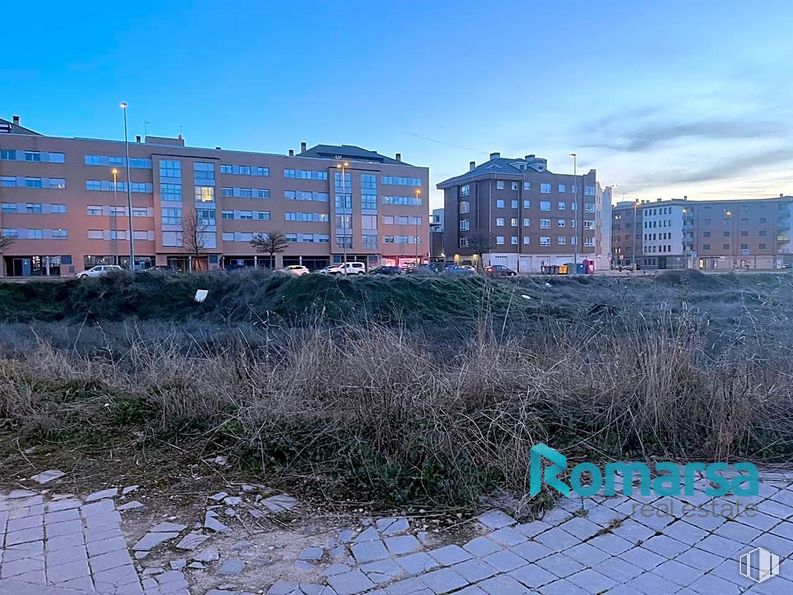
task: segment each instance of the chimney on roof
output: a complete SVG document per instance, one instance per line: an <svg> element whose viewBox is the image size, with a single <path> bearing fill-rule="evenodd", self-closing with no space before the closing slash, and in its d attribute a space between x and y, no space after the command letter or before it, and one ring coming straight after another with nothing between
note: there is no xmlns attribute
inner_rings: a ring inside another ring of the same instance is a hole
<svg viewBox="0 0 793 595"><path fill-rule="evenodd" d="M137 143L141 143L141 135L136 135L136 141Z"/></svg>
<svg viewBox="0 0 793 595"><path fill-rule="evenodd" d="M528 161L532 160L536 157L535 156L534 154L529 154L524 157L525 160Z"/></svg>
<svg viewBox="0 0 793 595"><path fill-rule="evenodd" d="M288 157L289 155L290 157L294 156L294 151L293 149L289 149L288 153Z"/></svg>
<svg viewBox="0 0 793 595"><path fill-rule="evenodd" d="M402 157L401 153L396 153L395 156L396 161L402 162Z"/></svg>
<svg viewBox="0 0 793 595"><path fill-rule="evenodd" d="M216 150L221 150L221 147L220 146L216 146Z"/></svg>
<svg viewBox="0 0 793 595"><path fill-rule="evenodd" d="M490 158L491 160L500 158L500 153L498 152L493 152L490 154Z"/></svg>
<svg viewBox="0 0 793 595"><path fill-rule="evenodd" d="M474 170L476 166L476 162L474 161L470 161L469 164L469 171L473 171Z"/></svg>
<svg viewBox="0 0 793 595"><path fill-rule="evenodd" d="M662 202L662 198L658 198L657 197L656 202Z"/></svg>
<svg viewBox="0 0 793 595"><path fill-rule="evenodd" d="M300 150L301 152L305 152L307 149L307 143L305 142L301 142L300 145Z"/></svg>
<svg viewBox="0 0 793 595"><path fill-rule="evenodd" d="M16 126L20 126L20 116L18 115L13 115L12 120L14 125Z"/></svg>

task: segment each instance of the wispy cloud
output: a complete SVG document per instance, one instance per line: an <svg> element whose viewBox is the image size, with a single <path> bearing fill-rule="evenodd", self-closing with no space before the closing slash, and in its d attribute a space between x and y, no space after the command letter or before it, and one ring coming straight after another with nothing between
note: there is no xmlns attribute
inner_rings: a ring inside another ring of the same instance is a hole
<svg viewBox="0 0 793 595"><path fill-rule="evenodd" d="M791 134L789 129L777 123L757 121L729 120L714 120L685 123L653 124L641 126L629 131L610 132L606 130L604 136L611 138L606 141L593 143L587 146L629 152L640 152L648 150L666 142L684 138L692 138L713 140L734 139L782 138Z"/></svg>

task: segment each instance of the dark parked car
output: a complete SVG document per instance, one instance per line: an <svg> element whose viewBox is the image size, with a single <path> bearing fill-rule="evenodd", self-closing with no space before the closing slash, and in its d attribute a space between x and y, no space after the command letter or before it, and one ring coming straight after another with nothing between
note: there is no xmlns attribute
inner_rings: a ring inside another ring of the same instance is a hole
<svg viewBox="0 0 793 595"><path fill-rule="evenodd" d="M156 265L143 270L142 272L148 272L166 274L175 274L179 272L178 270L173 267L166 265Z"/></svg>
<svg viewBox="0 0 793 595"><path fill-rule="evenodd" d="M503 265L491 265L485 268L485 273L490 277L513 277L517 275L515 271Z"/></svg>
<svg viewBox="0 0 793 595"><path fill-rule="evenodd" d="M390 266L382 265L384 266L379 266L371 270L368 274L377 275L401 275L402 271L400 267L396 266Z"/></svg>
<svg viewBox="0 0 793 595"><path fill-rule="evenodd" d="M429 276L436 275L437 271L435 267L431 265L427 264L422 264L417 266L407 269L408 274Z"/></svg>
<svg viewBox="0 0 793 595"><path fill-rule="evenodd" d="M449 265L445 268L444 273L448 275L463 276L474 276L477 274L474 268L469 266Z"/></svg>

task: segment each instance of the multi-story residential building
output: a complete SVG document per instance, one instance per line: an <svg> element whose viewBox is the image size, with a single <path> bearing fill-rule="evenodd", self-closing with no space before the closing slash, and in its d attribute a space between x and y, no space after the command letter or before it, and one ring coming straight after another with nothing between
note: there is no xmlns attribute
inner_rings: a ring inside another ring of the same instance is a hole
<svg viewBox="0 0 793 595"><path fill-rule="evenodd" d="M793 265L793 246L790 239L790 225L793 218L793 197L781 195L777 198L689 201L686 196L682 199L617 203L613 211L613 265L632 266L634 250L639 267L665 269L696 268L705 270L758 269L770 269Z"/></svg>
<svg viewBox="0 0 793 595"><path fill-rule="evenodd" d="M437 208L432 210L430 222L430 257L435 262L441 262L445 261L445 256L443 244L444 224L444 208Z"/></svg>
<svg viewBox="0 0 793 595"><path fill-rule="evenodd" d="M581 175L559 174L548 171L547 160L530 155L520 158L502 158L499 153L492 153L488 161L478 166L471 161L468 172L439 183L437 187L444 191L444 246L446 258L459 262L470 262L481 256L484 265L502 264L520 272L539 272L543 266L563 264L586 259L594 260L597 268L609 268L611 217L610 213L611 191L603 192L592 169Z"/></svg>
<svg viewBox="0 0 793 595"><path fill-rule="evenodd" d="M299 263L315 269L346 258L375 266L379 264L405 264L428 258L429 249L428 168L415 166L359 147L320 145L284 155L185 146L184 139L147 136L129 143L129 165L123 141L50 137L22 127L17 116L12 121L0 120L0 230L14 242L3 251L1 273L14 276L39 275L70 275L96 264L129 263L130 219L137 268L157 264L206 269L236 266L267 266L269 257L257 254L249 242L255 233L283 232L289 244L284 253L276 255L275 267ZM200 256L192 256L196 242L200 244ZM127 210L128 192L131 197L132 213Z"/></svg>

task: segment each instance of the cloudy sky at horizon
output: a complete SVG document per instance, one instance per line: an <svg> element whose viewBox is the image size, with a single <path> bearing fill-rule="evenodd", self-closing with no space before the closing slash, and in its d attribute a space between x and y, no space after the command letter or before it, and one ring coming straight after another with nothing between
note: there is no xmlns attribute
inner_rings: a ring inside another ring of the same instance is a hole
<svg viewBox="0 0 793 595"><path fill-rule="evenodd" d="M284 153L300 143L357 144L431 168L432 184L466 171L469 160L484 161L492 150L511 157L533 153L547 158L551 171L572 172L571 151L578 153L579 170L596 168L602 185L617 184L616 197L649 199L688 196L692 199L793 195L793 34L793 5L779 0L756 3L725 1L607 2L530 3L504 0L498 3L349 0L343 4L318 1L275 2L142 0L130 5L84 2L80 5L44 0L15 7L12 21L28 25L4 27L4 58L0 63L0 118L21 113L25 125L48 135L119 138L122 132L118 101L129 102L130 134L176 135L182 129L190 145ZM440 206L440 193L435 190L431 206Z"/></svg>

